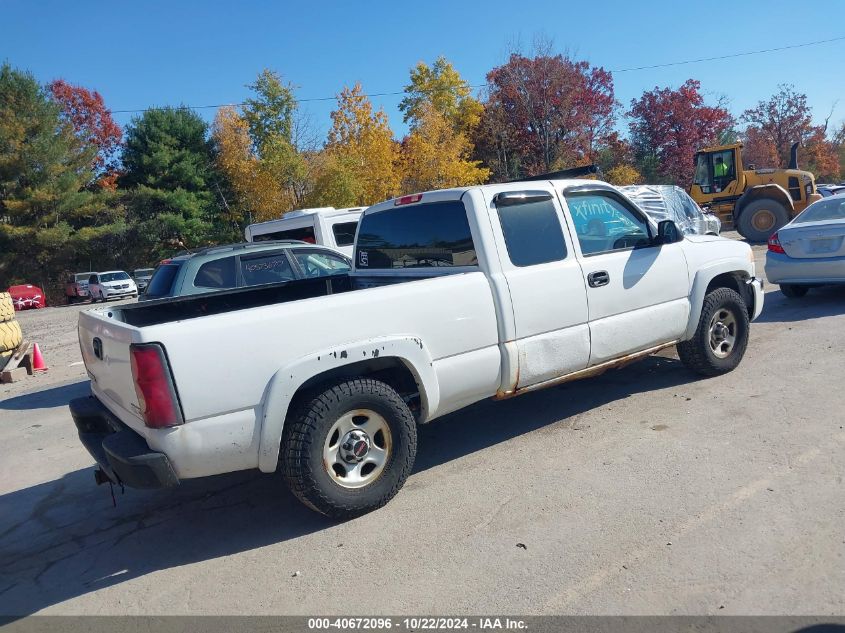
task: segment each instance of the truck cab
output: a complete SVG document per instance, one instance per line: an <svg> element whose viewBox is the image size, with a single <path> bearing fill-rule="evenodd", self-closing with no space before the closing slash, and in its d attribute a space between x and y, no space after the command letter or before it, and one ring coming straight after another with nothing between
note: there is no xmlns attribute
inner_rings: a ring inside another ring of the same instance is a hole
<svg viewBox="0 0 845 633"><path fill-rule="evenodd" d="M337 209L333 207L322 207L297 210L286 213L282 218L249 225L244 232L247 242L255 242L271 240L298 240L313 244L317 244L333 248L351 257L355 235L360 217L365 207L354 207Z"/></svg>

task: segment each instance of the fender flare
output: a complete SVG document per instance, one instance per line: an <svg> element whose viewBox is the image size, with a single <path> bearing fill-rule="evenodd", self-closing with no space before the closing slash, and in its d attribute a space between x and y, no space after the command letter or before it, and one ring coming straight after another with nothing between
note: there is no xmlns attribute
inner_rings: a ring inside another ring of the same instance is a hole
<svg viewBox="0 0 845 633"><path fill-rule="evenodd" d="M771 198L777 200L785 205L790 216L794 213L794 204L789 192L780 185L776 183L767 183L769 184L757 185L748 188L735 203L734 222L741 215L742 211L749 203L762 198Z"/></svg>
<svg viewBox="0 0 845 633"><path fill-rule="evenodd" d="M439 406L439 386L431 357L421 338L410 335L379 337L343 345L338 345L300 358L280 368L269 381L257 416L260 420L258 466L262 472L273 472L277 469L282 433L291 402L297 392L307 381L324 373L356 363L377 358L394 358L402 362L414 376L420 391L423 420Z"/></svg>
<svg viewBox="0 0 845 633"><path fill-rule="evenodd" d="M703 301L708 287L711 281L718 276L727 273L737 273L746 278L751 277L751 271L746 268L738 268L736 259L717 260L698 270L695 275L690 294L690 314L687 328L681 340L687 341L693 337L697 328L703 306Z"/></svg>

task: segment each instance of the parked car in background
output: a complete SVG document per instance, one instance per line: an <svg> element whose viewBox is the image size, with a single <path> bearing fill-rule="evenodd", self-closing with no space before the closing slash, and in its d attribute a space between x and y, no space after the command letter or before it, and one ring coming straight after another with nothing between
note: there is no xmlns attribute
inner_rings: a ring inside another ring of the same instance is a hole
<svg viewBox="0 0 845 633"><path fill-rule="evenodd" d="M18 311L29 309L38 309L46 307L46 299L44 291L40 287L29 284L23 284L8 287L8 291L11 296L15 310Z"/></svg>
<svg viewBox="0 0 845 633"><path fill-rule="evenodd" d="M830 184L825 184L817 186L818 193L825 197L830 197L836 195L840 195L845 194L845 185L839 184L840 185Z"/></svg>
<svg viewBox="0 0 845 633"><path fill-rule="evenodd" d="M719 235L721 228L721 222L716 215L702 210L686 191L677 186L669 185L631 185L619 187L626 195L658 222L669 219L674 221L684 234L713 235Z"/></svg>
<svg viewBox="0 0 845 633"><path fill-rule="evenodd" d="M814 286L837 284L845 284L845 195L835 195L814 203L769 238L765 267L766 275L769 281L779 285L783 294L791 298L803 297Z"/></svg>
<svg viewBox="0 0 845 633"><path fill-rule="evenodd" d="M249 225L245 231L246 241L251 242L274 240L300 240L308 243L326 246L337 250L350 257L352 256L352 247L358 223L364 208L356 207L336 209L331 207L298 210L287 213L280 219Z"/></svg>
<svg viewBox="0 0 845 633"><path fill-rule="evenodd" d="M217 246L203 249L191 254L178 256L164 261L157 267L144 294L139 297L142 301L210 292L298 279L323 277L348 273L351 267L351 260L343 254L334 250L294 240L280 240Z"/></svg>
<svg viewBox="0 0 845 633"><path fill-rule="evenodd" d="M138 290L137 286L130 276L124 271L108 271L92 274L89 278L89 292L92 302L101 301L117 298L138 297Z"/></svg>
<svg viewBox="0 0 845 633"><path fill-rule="evenodd" d="M137 269L133 271L132 276L136 283L139 294L144 293L155 270L155 268L145 268L143 269Z"/></svg>
<svg viewBox="0 0 845 633"><path fill-rule="evenodd" d="M94 271L72 274L67 279L65 285L65 296L68 304L79 301L83 301L89 298L88 286L89 278L96 273Z"/></svg>

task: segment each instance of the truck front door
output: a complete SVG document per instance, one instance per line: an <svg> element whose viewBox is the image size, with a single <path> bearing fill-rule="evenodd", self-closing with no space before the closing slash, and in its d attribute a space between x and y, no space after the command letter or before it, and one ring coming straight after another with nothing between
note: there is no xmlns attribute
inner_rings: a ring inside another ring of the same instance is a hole
<svg viewBox="0 0 845 633"><path fill-rule="evenodd" d="M577 239L588 299L591 343L590 366L678 339L685 330L689 314L689 280L687 263L680 244L654 245L652 239L653 229L643 213L619 194L610 190L593 189L574 191L564 191L564 195Z"/></svg>

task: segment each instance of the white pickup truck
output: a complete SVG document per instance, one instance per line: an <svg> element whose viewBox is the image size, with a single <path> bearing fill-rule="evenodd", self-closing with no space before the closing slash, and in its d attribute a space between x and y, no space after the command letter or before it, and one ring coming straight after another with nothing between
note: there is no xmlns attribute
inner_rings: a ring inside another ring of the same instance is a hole
<svg viewBox="0 0 845 633"><path fill-rule="evenodd" d="M486 398L507 398L566 381L591 376L674 345L686 367L708 377L733 370L744 356L751 322L763 308L763 293L749 245L717 236L682 236L671 220L657 225L613 186L590 180L554 180L500 184L429 192L401 197L366 209L358 228L351 274L93 310L79 314L79 338L93 396L72 401L70 407L82 441L98 463L97 479L139 487L169 487L187 479L246 469L280 470L293 493L311 508L333 517L351 517L380 507L396 494L412 469L416 450L416 426Z"/></svg>

